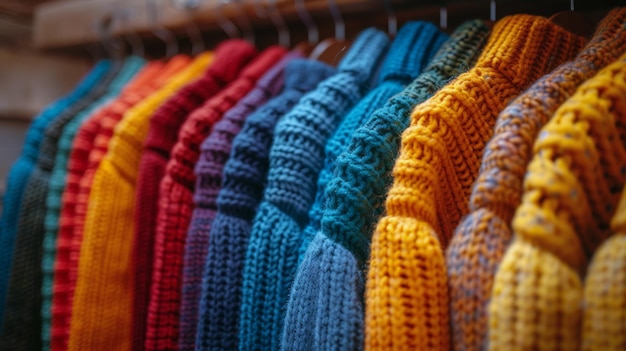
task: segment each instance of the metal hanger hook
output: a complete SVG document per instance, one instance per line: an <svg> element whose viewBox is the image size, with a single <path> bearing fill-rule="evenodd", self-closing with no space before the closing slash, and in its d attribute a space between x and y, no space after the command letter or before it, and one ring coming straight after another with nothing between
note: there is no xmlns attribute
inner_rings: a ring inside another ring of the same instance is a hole
<svg viewBox="0 0 626 351"><path fill-rule="evenodd" d="M275 0L269 0L271 4L270 18L272 21L278 32L279 40L280 45L286 48L290 46L290 32L288 27L278 8Z"/></svg>
<svg viewBox="0 0 626 351"><path fill-rule="evenodd" d="M172 57L179 52L179 47L178 42L174 34L170 31L160 24L159 20L158 5L157 0L147 0L148 10L149 10L150 18L153 29L153 34L164 42L166 46L166 57Z"/></svg>
<svg viewBox="0 0 626 351"><path fill-rule="evenodd" d="M495 22L497 17L496 16L497 5L496 4L496 0L491 0L490 3L490 20Z"/></svg>
<svg viewBox="0 0 626 351"><path fill-rule="evenodd" d="M442 6L440 8L440 28L444 30L448 29L447 28L448 18L448 7L447 2L444 2Z"/></svg>
<svg viewBox="0 0 626 351"><path fill-rule="evenodd" d="M345 40L345 24L342 17L341 13L335 1L336 0L328 0L329 5L329 9L334 22L335 28L335 39L339 41Z"/></svg>
<svg viewBox="0 0 626 351"><path fill-rule="evenodd" d="M129 26L129 30L126 35L122 36L129 44L131 48L131 54L135 56L142 57L145 55L145 46L140 36L134 31ZM122 23L126 23L132 17L133 11L132 9L128 7L120 6L116 12L116 17L120 19Z"/></svg>
<svg viewBox="0 0 626 351"><path fill-rule="evenodd" d="M192 46L191 49L193 55L196 55L202 52L206 49L206 46L203 39L202 34L197 24L193 19L191 12L198 8L200 5L200 0L171 0L170 3L173 8L184 11L188 17L186 23L185 30L190 41Z"/></svg>
<svg viewBox="0 0 626 351"><path fill-rule="evenodd" d="M309 44L313 45L319 41L319 29L317 25L313 20L310 14L306 8L305 0L294 0L294 4L295 4L298 15L305 26L307 30L307 39Z"/></svg>
<svg viewBox="0 0 626 351"><path fill-rule="evenodd" d="M388 35L392 38L396 36L397 32L397 18L392 6L390 2L390 0L383 0L383 5L384 5L387 16L387 24L388 28L387 29Z"/></svg>

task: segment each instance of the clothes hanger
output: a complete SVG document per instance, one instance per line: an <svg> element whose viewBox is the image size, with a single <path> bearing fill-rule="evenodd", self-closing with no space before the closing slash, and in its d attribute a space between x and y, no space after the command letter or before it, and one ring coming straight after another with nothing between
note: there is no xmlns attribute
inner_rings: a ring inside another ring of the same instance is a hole
<svg viewBox="0 0 626 351"><path fill-rule="evenodd" d="M130 54L134 56L141 57L145 57L145 46L140 36L134 31L130 29L126 35L120 37L126 41L130 48ZM118 10L115 15L121 22L127 22L132 16L132 11L129 7L120 6Z"/></svg>
<svg viewBox="0 0 626 351"><path fill-rule="evenodd" d="M383 0L383 5L384 5L387 16L387 31L388 35L391 39L395 38L395 37L397 33L397 18L392 6L389 0Z"/></svg>
<svg viewBox="0 0 626 351"><path fill-rule="evenodd" d="M185 27L185 32L191 45L191 55L196 56L206 50L206 46L201 32L191 13L198 8L200 4L200 0L170 0L170 6L176 10L182 11L186 14Z"/></svg>
<svg viewBox="0 0 626 351"><path fill-rule="evenodd" d="M244 9L244 0L236 0L236 8L238 13L237 15L237 19L239 23L239 27L242 28L243 38L249 42L253 45L255 45L256 38L255 33L252 28L251 22L249 18ZM222 0L224 4L233 0Z"/></svg>
<svg viewBox="0 0 626 351"><path fill-rule="evenodd" d="M439 25L439 26L442 31L447 32L448 12L448 6L446 1L445 0L440 8Z"/></svg>
<svg viewBox="0 0 626 351"><path fill-rule="evenodd" d="M337 64L346 52L350 44L345 38L345 24L342 19L341 14L334 0L328 0L329 5L329 9L333 19L335 27L335 34L334 38L328 38L317 44L310 54L309 58L323 62L333 66Z"/></svg>
<svg viewBox="0 0 626 351"><path fill-rule="evenodd" d="M302 52L304 56L309 56L314 48L319 42L319 30L316 23L313 20L306 8L305 1L303 0L294 0L294 4L296 8L298 15L302 22L305 26L307 30L307 41L299 42L294 48L294 50Z"/></svg>
<svg viewBox="0 0 626 351"><path fill-rule="evenodd" d="M177 40L175 35L170 31L160 24L158 17L158 7L157 0L146 0L146 4L148 8L148 12L150 20L150 26L152 30L153 35L161 40L165 45L165 53L164 58L168 59L174 56L179 53L179 44Z"/></svg>
<svg viewBox="0 0 626 351"><path fill-rule="evenodd" d="M264 19L269 18L274 26L278 34L278 44L286 48L290 47L290 34L289 30L276 5L276 0L270 0L270 4L269 11L267 11L266 4L262 4L262 0L253 0L253 6L258 17Z"/></svg>
<svg viewBox="0 0 626 351"><path fill-rule="evenodd" d="M587 37L589 37L593 32L594 28L594 24L583 13L575 11L575 0L570 0L570 9L558 12L550 17L549 20L554 23L573 33Z"/></svg>

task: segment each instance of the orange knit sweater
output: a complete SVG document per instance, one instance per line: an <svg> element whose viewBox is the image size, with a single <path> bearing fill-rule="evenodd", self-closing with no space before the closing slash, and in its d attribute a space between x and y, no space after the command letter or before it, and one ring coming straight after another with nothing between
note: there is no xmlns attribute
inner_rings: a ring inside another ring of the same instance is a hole
<svg viewBox="0 0 626 351"><path fill-rule="evenodd" d="M387 215L380 220L373 238L366 296L366 350L410 349L419 350L450 350L450 343L447 276L443 253L455 228L462 216L468 212L468 201L471 187L478 172L483 148L492 135L492 129L497 116L510 100L544 74L575 55L585 43L585 39L568 32L544 18L526 15L505 17L496 24L484 51L473 68L459 77L413 111L410 127L403 133L400 155L394 167L394 183L389 193L386 204Z"/></svg>
<svg viewBox="0 0 626 351"><path fill-rule="evenodd" d="M514 240L505 255L496 275L489 310L489 350L578 350L581 344L583 308L583 284L581 278L586 270L588 258L610 234L609 224L619 200L626 178L626 55L620 59L602 70L595 76L580 86L574 95L559 108L551 120L542 130L534 146L534 154L524 181L524 195L513 219ZM606 320L588 320L585 336L589 342L589 350L607 350L599 340L624 331L624 321L606 329ZM589 317L600 311L591 310L598 307L597 293L609 293L610 286L603 283L597 286L588 285L589 300L586 307ZM607 272L598 272L597 267L592 267L588 281L612 275ZM624 313L623 305L615 304L614 308Z"/></svg>
<svg viewBox="0 0 626 351"><path fill-rule="evenodd" d="M212 59L212 54L206 53L198 57L184 70L171 79L165 86L133 108L115 128L114 135L109 144L109 149L95 174L90 195L82 245L80 253L78 278L70 330L69 351L87 350L122 350L127 351L131 349L132 293L132 279L131 252L134 224L134 190L143 143L149 128L149 118L162 102L187 83L201 75Z"/></svg>

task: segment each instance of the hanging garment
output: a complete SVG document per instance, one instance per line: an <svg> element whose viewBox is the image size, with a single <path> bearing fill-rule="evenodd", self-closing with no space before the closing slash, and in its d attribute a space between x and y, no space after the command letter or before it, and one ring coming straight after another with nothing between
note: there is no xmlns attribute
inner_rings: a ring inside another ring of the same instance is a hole
<svg viewBox="0 0 626 351"><path fill-rule="evenodd" d="M612 237L606 240L596 251L590 264L585 283L584 294L584 305L581 350L595 350L616 351L626 349L626 230L626 192L623 191L617 210L611 221L611 229Z"/></svg>
<svg viewBox="0 0 626 351"><path fill-rule="evenodd" d="M83 100L58 116L47 125L41 144L36 164L27 181L21 206L14 251L14 257L7 299L6 316L7 330L6 338L0 339L0 346L5 347L9 350L22 350L41 349L41 333L42 329L41 310L41 288L42 278L41 263L43 248L44 222L48 184L57 148L57 143L66 125L74 118L81 119L90 114L117 94L144 64L144 60L136 57L131 57L114 69L114 74L109 75L109 84L104 85L89 98Z"/></svg>
<svg viewBox="0 0 626 351"><path fill-rule="evenodd" d="M212 57L209 53L198 57L157 92L151 95L125 114L124 118L117 124L107 152L99 166L93 179L80 253L76 286L70 327L69 350L129 350L132 344L131 326L132 318L132 277L131 252L133 224L134 188L138 169L141 146L148 131L148 122L151 115L165 100L183 86L202 74Z"/></svg>
<svg viewBox="0 0 626 351"><path fill-rule="evenodd" d="M19 212L26 183L35 166L38 157L40 146L46 126L61 113L91 94L95 90L99 89L100 82L107 74L111 67L111 61L103 60L98 62L85 78L81 81L72 93L45 108L34 120L28 130L22 153L9 172L3 203L2 216L0 220L0 268L0 335L3 329L4 309L6 302L6 294L11 273L14 243L17 230Z"/></svg>
<svg viewBox="0 0 626 351"><path fill-rule="evenodd" d="M582 277L587 267L588 258L610 234L610 221L616 208L626 180L626 98L626 54L607 67L579 87L574 95L563 104L541 130L533 148L533 155L524 180L524 195L513 219L514 239L504 256L497 272L488 309L489 327L489 350L515 349L520 350L578 350L582 339L583 295ZM592 331L587 337L598 338Z"/></svg>
<svg viewBox="0 0 626 351"><path fill-rule="evenodd" d="M293 52L286 55L258 80L255 87L233 107L224 114L221 120L215 123L208 137L201 143L199 159L195 167L196 185L193 197L194 208L187 233L184 255L180 317L179 351L195 351L196 332L199 319L199 305L201 293L202 277L206 259L211 224L217 212L216 200L221 187L224 164L230 155L232 141L249 115L279 93L282 89L284 81L283 77L286 64L295 58L303 56L298 52Z"/></svg>
<svg viewBox="0 0 626 351"><path fill-rule="evenodd" d="M280 348L286 303L297 265L300 246L302 242L302 231L309 221L308 213L314 200L318 175L323 165L324 149L326 142L348 111L367 93L386 51L389 41L385 34L375 29L368 29L360 34L339 65L337 73L320 84L317 89L309 93L277 124L274 141L270 154L270 163L267 186L252 228L244 267L239 340L239 350L276 350Z"/></svg>
<svg viewBox="0 0 626 351"><path fill-rule="evenodd" d="M61 213L59 221L59 231L56 246L57 252L53 288L51 339L51 350L56 351L65 351L68 347L73 300L78 273L78 263L89 194L93 176L102 158L106 153L115 124L120 120L126 111L163 85L174 74L189 63L189 57L177 56L164 65L160 62L150 62L149 69L159 76L141 84L134 84L127 88L129 94L125 93L118 99L99 111L82 123L72 145L67 168L66 186L62 196Z"/></svg>
<svg viewBox="0 0 626 351"><path fill-rule="evenodd" d="M324 166L321 170L318 178L316 199L309 212L309 223L303 230L299 257L308 257L299 265L291 291L285 319L282 346L283 350L303 349L312 350L363 350L363 310L361 305L364 287L360 284L353 284L356 274L349 278L336 274L342 271L348 262L338 262L332 254L321 255L318 244L327 238L316 238L314 246L310 247L311 241L320 230L320 223L324 210L323 206L325 189L333 174L335 160L346 148L354 131L366 121L375 110L383 106L392 96L401 92L403 88L419 75L448 36L438 30L436 26L425 22L407 22L400 30L394 39L383 63L375 87L349 111L325 146ZM318 236L326 236L320 232Z"/></svg>
<svg viewBox="0 0 626 351"><path fill-rule="evenodd" d="M490 299L495 273L512 236L510 225L515 210L521 202L523 179L532 154L532 146L542 126L549 120L560 105L571 96L582 82L596 74L598 70L616 60L626 48L626 32L624 28L626 9L619 9L611 12L599 25L591 41L572 61L565 63L538 81L509 105L499 116L494 129L494 135L485 148L480 171L472 190L469 205L470 212L456 229L447 252L447 264L450 293L450 307L455 350L483 350L487 340L487 304Z"/></svg>
<svg viewBox="0 0 626 351"><path fill-rule="evenodd" d="M400 93L388 100L381 109L377 109L353 134L345 149L337 158L334 171L325 188L325 201L320 231L309 248L300 267L291 293L285 325L283 348L288 349L301 345L312 345L310 349L329 349L346 346L345 335L353 335L358 342L348 349L362 349L364 308L363 297L368 246L374 224L382 213L384 198L391 181L390 175L392 166L398 152L401 132L408 126L410 113L416 104L425 100L453 77L472 66L488 36L489 29L483 21L471 21L460 26L419 76ZM342 326L360 326L349 334ZM427 28L434 36L435 26ZM427 54L416 54L409 57L419 57ZM446 37L437 34L437 39ZM390 52L387 60L394 55Z"/></svg>
<svg viewBox="0 0 626 351"><path fill-rule="evenodd" d="M90 119L92 115L100 113L112 104L107 102L105 107L95 107L93 114L86 110L75 117L65 125L57 143L57 149L48 183L47 195L45 199L45 205L44 228L41 266L42 276L41 294L42 298L41 308L42 330L42 349L46 351L51 349L51 328L54 263L56 259L56 242L59 225L59 216L62 203L61 199L66 183L66 171L73 141L82 123ZM132 57L125 60L137 60L143 68L120 90L119 97L112 100L114 101L125 95L129 89L151 77L145 73L155 72L152 64L146 64L144 59L137 57Z"/></svg>
<svg viewBox="0 0 626 351"><path fill-rule="evenodd" d="M205 266L203 271L202 288L196 344L198 350L234 350L238 349L239 313L241 303L242 277L245 255L253 219L263 194L269 165L269 154L277 121L299 101L302 95L314 89L318 83L335 73L334 68L317 61L295 59L286 66L284 76L285 81L283 91L248 117L242 129L233 140L232 154L224 167L223 184L217 199L217 214L211 228Z"/></svg>
<svg viewBox="0 0 626 351"><path fill-rule="evenodd" d="M410 125L403 134L400 154L393 171L394 182L386 201L386 215L378 223L372 242L366 294L366 350L408 349L427 350L449 350L450 343L447 275L443 253L457 224L467 211L467 203L473 181L479 170L481 153L491 134L497 115L511 99L544 74L575 55L585 43L584 38L574 35L544 18L526 15L516 15L503 18L496 24L487 44L474 68L463 74L413 111Z"/></svg>
<svg viewBox="0 0 626 351"><path fill-rule="evenodd" d="M176 142L180 128L190 113L236 78L240 71L253 57L254 48L244 40L237 39L224 41L216 48L213 61L202 77L184 87L162 105L150 120L150 127L142 152L136 189L135 202L135 228L133 240L132 257L134 268L133 327L133 350L137 351L144 350L147 327L147 318L153 267L153 255L158 203L159 184L164 175L170 151Z"/></svg>
<svg viewBox="0 0 626 351"><path fill-rule="evenodd" d="M171 156L159 189L159 206L154 251L154 267L151 286L146 345L146 350L176 350L178 346L183 263L185 238L193 208L193 193L196 181L193 167L199 158L201 142L208 136L214 124L232 107L254 87L258 79L287 52L283 47L273 46L262 52L244 68L236 79L219 93L207 101L190 115L180 129L178 140L171 152Z"/></svg>

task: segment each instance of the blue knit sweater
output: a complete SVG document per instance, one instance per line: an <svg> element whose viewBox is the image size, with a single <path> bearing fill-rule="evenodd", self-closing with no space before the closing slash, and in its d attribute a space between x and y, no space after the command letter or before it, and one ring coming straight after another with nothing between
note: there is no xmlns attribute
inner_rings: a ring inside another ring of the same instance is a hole
<svg viewBox="0 0 626 351"><path fill-rule="evenodd" d="M434 25L424 22L409 22L402 27L392 44L382 68L378 86L373 90L350 111L326 146L324 167L319 175L316 200L309 215L311 221L304 231L304 241L301 247L301 259L313 236L320 230L320 223L323 212L324 191L328 182L332 179L335 160L348 144L354 131L365 122L376 109L381 107L394 95L402 91L406 85L418 76L448 36L437 29ZM300 267L288 306L282 348L286 350L300 349L321 350L359 350L363 348L362 316L358 313L344 314L338 307L352 307L345 301L339 303L331 298L313 303L308 295L317 295L318 291L313 283L317 276L310 277L306 274L318 274L305 267ZM301 280L305 281L311 290L302 290Z"/></svg>
<svg viewBox="0 0 626 351"><path fill-rule="evenodd" d="M245 261L240 322L239 350L276 350L280 348L285 311L288 295L297 265L299 248L302 242L302 231L309 221L308 213L315 197L317 178L323 166L325 144L345 115L367 92L386 50L389 40L385 34L375 29L368 29L361 33L339 65L338 73L322 82L315 90L304 96L296 106L277 124L275 137L270 154L270 165L267 185L253 225Z"/></svg>
<svg viewBox="0 0 626 351"><path fill-rule="evenodd" d="M102 60L95 65L89 73L77 86L71 93L48 106L35 118L27 132L22 153L9 172L6 189L3 201L3 210L0 222L0 332L3 322L5 301L12 262L14 241L17 229L18 216L24 189L27 181L33 169L39 153L39 148L46 126L63 111L87 95L107 73L111 67L111 62L107 60Z"/></svg>
<svg viewBox="0 0 626 351"><path fill-rule="evenodd" d="M233 142L231 155L224 168L222 187L217 199L218 212L213 222L209 238L208 252L203 273L202 294L200 305L200 317L196 341L197 350L234 350L238 349L239 323L239 312L241 304L243 265L254 216L261 200L269 166L269 154L277 121L295 105L303 95L316 87L320 82L334 73L335 69L320 62L295 58L285 69L285 79L283 91L248 117L242 129Z"/></svg>
<svg viewBox="0 0 626 351"><path fill-rule="evenodd" d="M481 21L473 21L462 25L444 45L423 72L403 91L393 97L382 107L371 114L364 124L355 131L348 145L336 160L331 180L326 185L321 227L308 248L296 276L291 293L285 324L283 349L340 350L362 349L364 324L363 292L370 238L375 223L383 211L386 192L391 182L391 171L399 149L401 132L408 126L411 111L416 105L424 101L454 77L471 67L488 35L488 27Z"/></svg>

